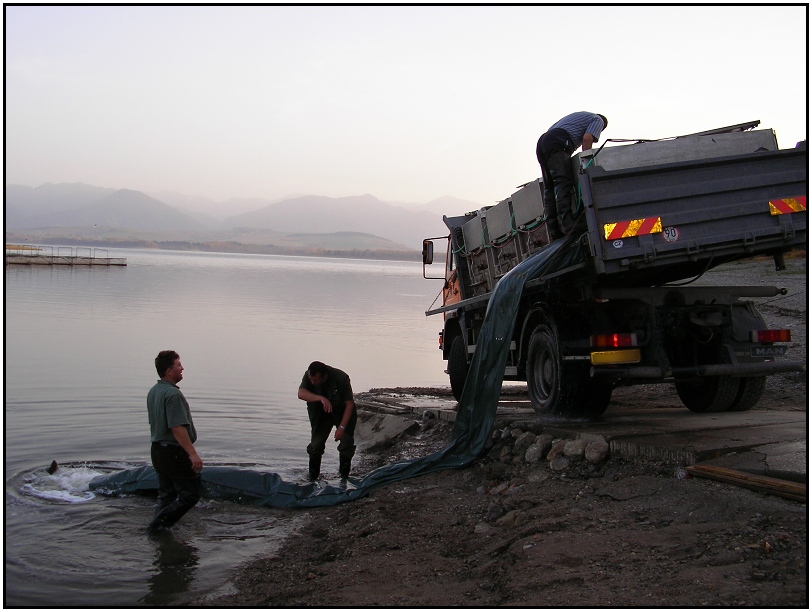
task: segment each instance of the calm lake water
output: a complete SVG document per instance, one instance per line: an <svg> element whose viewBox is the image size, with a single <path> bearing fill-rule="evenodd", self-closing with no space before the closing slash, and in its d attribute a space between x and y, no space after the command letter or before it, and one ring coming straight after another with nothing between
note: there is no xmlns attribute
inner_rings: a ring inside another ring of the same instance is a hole
<svg viewBox="0 0 812 612"><path fill-rule="evenodd" d="M196 446L206 464L256 464L295 482L304 480L307 464L308 423L304 404L296 398L297 387L310 360L318 359L349 372L356 393L375 387L446 385L447 381L436 338L442 321L423 315L440 289L440 281L423 280L420 263L111 249L108 256L128 258L127 268L5 266L5 329L6 605L91 606L170 605L229 591L228 579L240 563L272 552L298 523L303 513L246 507L205 499L173 529L173 536L156 541L143 534L155 500L141 497L105 498L88 493L88 481L105 470L147 463L150 443L144 396L157 378L152 361L159 350L172 349L179 353L186 371L180 386L190 403L199 435ZM323 466L328 477L338 462L334 444L329 444ZM44 469L55 459L63 467L50 477Z"/></svg>

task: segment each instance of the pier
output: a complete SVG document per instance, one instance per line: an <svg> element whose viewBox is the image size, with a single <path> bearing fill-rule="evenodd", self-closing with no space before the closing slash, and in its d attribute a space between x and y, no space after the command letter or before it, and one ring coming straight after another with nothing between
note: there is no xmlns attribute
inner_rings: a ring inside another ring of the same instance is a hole
<svg viewBox="0 0 812 612"><path fill-rule="evenodd" d="M127 258L115 257L109 257L106 249L102 249L87 247L62 247L6 244L5 249L5 261L6 265L12 264L17 265L54 265L77 266L127 266Z"/></svg>

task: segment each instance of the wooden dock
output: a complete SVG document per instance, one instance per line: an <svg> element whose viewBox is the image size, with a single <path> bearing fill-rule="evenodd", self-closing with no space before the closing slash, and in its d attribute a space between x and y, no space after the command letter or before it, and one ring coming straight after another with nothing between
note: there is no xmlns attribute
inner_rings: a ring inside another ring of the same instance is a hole
<svg viewBox="0 0 812 612"><path fill-rule="evenodd" d="M127 266L126 258L108 256L107 250L87 247L60 247L6 244L5 253L5 265L53 265L76 266Z"/></svg>

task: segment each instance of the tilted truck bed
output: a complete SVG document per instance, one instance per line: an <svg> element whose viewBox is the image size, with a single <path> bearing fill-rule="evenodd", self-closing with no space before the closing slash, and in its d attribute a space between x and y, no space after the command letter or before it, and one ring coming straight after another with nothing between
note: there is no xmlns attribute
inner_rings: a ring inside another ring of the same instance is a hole
<svg viewBox="0 0 812 612"><path fill-rule="evenodd" d="M807 184L807 150L798 148L615 170L606 170L598 166L588 167L579 179L586 212L590 253L595 274L606 277L600 281L621 286L648 286L690 277L723 263L756 255L774 254L807 246L807 217L805 207Z"/></svg>
<svg viewBox="0 0 812 612"><path fill-rule="evenodd" d="M580 153L572 158L584 213L575 231L561 241L548 245L540 180L535 179L495 206L460 217L445 218L461 276L461 301L426 312L431 315L454 308L473 309L485 302L499 279L518 263L549 247L559 251L543 275L526 286L529 290L552 282L607 287L649 287L691 278L721 264L758 255L780 256L785 252L807 246L806 196L809 160L805 141L793 149L778 150L773 130L757 131L690 135L672 140L603 148Z"/></svg>

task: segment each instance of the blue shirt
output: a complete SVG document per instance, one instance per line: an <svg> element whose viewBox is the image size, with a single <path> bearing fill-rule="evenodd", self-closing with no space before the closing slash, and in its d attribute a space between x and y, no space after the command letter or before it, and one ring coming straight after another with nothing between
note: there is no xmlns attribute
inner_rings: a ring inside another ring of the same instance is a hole
<svg viewBox="0 0 812 612"><path fill-rule="evenodd" d="M551 126L550 130L558 128L563 129L567 132L572 140L574 147L577 148L581 145L584 135L588 132L593 136L596 143L599 140L601 133L604 128L604 124L602 118L596 114L583 111L569 114Z"/></svg>

